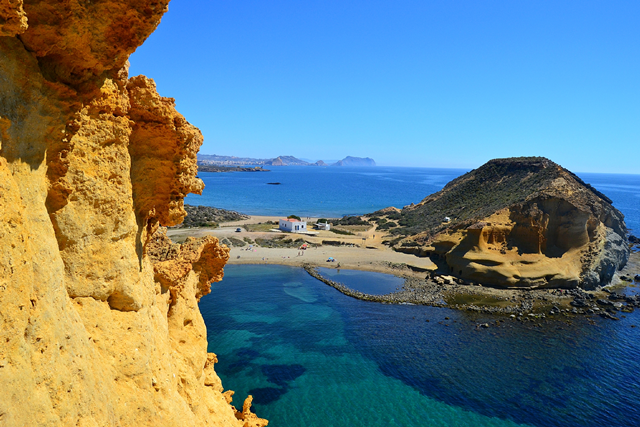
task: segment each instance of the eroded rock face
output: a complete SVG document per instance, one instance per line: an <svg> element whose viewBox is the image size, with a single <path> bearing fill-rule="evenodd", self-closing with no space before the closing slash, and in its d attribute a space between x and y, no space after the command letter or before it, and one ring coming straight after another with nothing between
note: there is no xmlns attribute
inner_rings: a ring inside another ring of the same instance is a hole
<svg viewBox="0 0 640 427"><path fill-rule="evenodd" d="M479 168L452 181L442 191L430 196L417 205L403 208L400 224L404 224L408 236L397 243L397 250L430 256L444 269L458 277L470 281L500 287L555 287L592 289L610 283L616 271L625 266L629 253L623 215L611 205L611 201L565 169L544 158L496 159ZM445 216L452 217L450 222L443 221Z"/></svg>
<svg viewBox="0 0 640 427"><path fill-rule="evenodd" d="M26 15L23 8L23 4L22 0L0 0L0 36L12 36L23 33L28 28Z"/></svg>
<svg viewBox="0 0 640 427"><path fill-rule="evenodd" d="M214 239L193 240L174 250L157 226L174 224L183 218L182 198L188 193L202 191L202 183L196 179L196 153L203 140L200 132L175 111L173 100L159 96L152 81L144 77L127 78L127 56L154 30L167 7L167 1L122 2L36 1L0 0L0 265L0 390L0 425L97 426L167 425L222 426L267 425L248 410L239 412L230 405L214 370L215 355L207 353L206 330L196 302L208 293L210 282L220 280L229 252ZM171 257L157 257L166 251Z"/></svg>
<svg viewBox="0 0 640 427"><path fill-rule="evenodd" d="M202 136L199 130L184 119L175 109L175 99L158 96L154 81L142 76L138 76L130 79L127 84L127 90L130 96L131 108L128 115L134 122L130 139L129 150L132 160L132 179L136 213L139 218L148 218L167 226L173 226L182 222L186 214L183 205L183 199L189 193L201 194L204 187L202 181L196 178L197 170L196 156L202 141ZM162 170L163 177L155 177ZM171 141L179 141L172 145Z"/></svg>

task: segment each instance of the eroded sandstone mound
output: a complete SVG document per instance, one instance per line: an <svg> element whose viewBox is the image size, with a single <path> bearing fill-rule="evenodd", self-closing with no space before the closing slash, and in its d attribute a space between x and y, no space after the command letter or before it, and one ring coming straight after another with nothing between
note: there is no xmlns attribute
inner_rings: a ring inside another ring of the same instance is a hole
<svg viewBox="0 0 640 427"><path fill-rule="evenodd" d="M204 186L196 177L196 154L203 136L174 109L174 100L158 96L153 81L142 76L127 78L127 58L157 26L169 2L162 0L84 2L71 0L45 1L0 0L0 391L0 425L7 426L183 426L254 426L267 424L250 412L250 398L239 412L229 404L231 392L224 393L214 369L215 355L207 352L206 330L196 302L209 291L210 282L220 280L229 250L212 238L171 245L159 226L179 223L184 216L183 199L188 192L200 192Z"/></svg>
<svg viewBox="0 0 640 427"><path fill-rule="evenodd" d="M624 216L611 205L611 200L567 170L545 158L510 158L494 160L452 181L442 190L426 198L420 204L405 207L397 216L400 227L393 232L401 236L393 243L396 250L432 257L441 268L462 279L500 287L580 287L587 289L609 284L616 271L624 266L629 256Z"/></svg>

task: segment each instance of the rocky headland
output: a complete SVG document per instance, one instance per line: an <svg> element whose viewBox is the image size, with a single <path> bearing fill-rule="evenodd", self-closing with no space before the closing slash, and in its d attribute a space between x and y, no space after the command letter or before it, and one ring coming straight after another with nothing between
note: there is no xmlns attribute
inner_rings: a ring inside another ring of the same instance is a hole
<svg viewBox="0 0 640 427"><path fill-rule="evenodd" d="M143 76L128 78L128 56L153 32L167 8L167 0L84 2L69 0L30 2L0 0L0 257L0 402L0 423L4 426L263 426L267 424L252 413L250 397L239 411L230 405L232 391L225 392L215 371L216 355L207 351L207 332L196 302L209 292L210 282L221 280L229 251L214 238L190 239L182 245L171 244L160 225L178 225L184 217L183 198L190 192L200 193L204 185L197 178L196 154L202 142L202 134L176 111L173 99L159 96L153 81Z"/></svg>
<svg viewBox="0 0 640 427"><path fill-rule="evenodd" d="M307 166L311 164L305 161L304 161L292 156L279 156L276 158L272 159L265 162L265 165L278 166Z"/></svg>
<svg viewBox="0 0 640 427"><path fill-rule="evenodd" d="M369 215L395 237L387 242L397 251L430 257L438 266L439 271L466 282L506 288L580 288L588 290L607 285L628 260L629 248L624 218L607 197L564 168L545 158L544 157L496 159L450 182L442 190L400 210L389 209Z"/></svg>

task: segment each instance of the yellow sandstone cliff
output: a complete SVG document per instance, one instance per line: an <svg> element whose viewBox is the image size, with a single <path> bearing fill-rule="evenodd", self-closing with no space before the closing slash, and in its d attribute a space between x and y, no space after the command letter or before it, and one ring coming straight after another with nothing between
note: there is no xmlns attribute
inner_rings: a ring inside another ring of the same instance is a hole
<svg viewBox="0 0 640 427"><path fill-rule="evenodd" d="M184 218L183 199L188 192L201 192L203 185L196 177L196 154L202 142L202 134L175 111L173 99L158 96L154 82L142 76L127 78L127 58L157 26L169 2L164 0L86 2L78 0L42 1L0 0L0 391L0 426L263 426L267 423L251 413L249 397L240 412L230 405L232 392L224 392L214 369L215 355L207 352L206 328L196 303L209 292L210 283L221 279L229 251L214 238L190 241L173 246L159 226L177 224Z"/></svg>

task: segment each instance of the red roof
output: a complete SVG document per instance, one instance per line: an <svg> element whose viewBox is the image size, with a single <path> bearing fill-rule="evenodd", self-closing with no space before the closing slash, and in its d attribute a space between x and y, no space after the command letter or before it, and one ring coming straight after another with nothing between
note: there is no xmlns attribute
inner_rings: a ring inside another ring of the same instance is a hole
<svg viewBox="0 0 640 427"><path fill-rule="evenodd" d="M283 219L281 220L292 222L301 222L303 221L292 218L286 218L288 219Z"/></svg>

